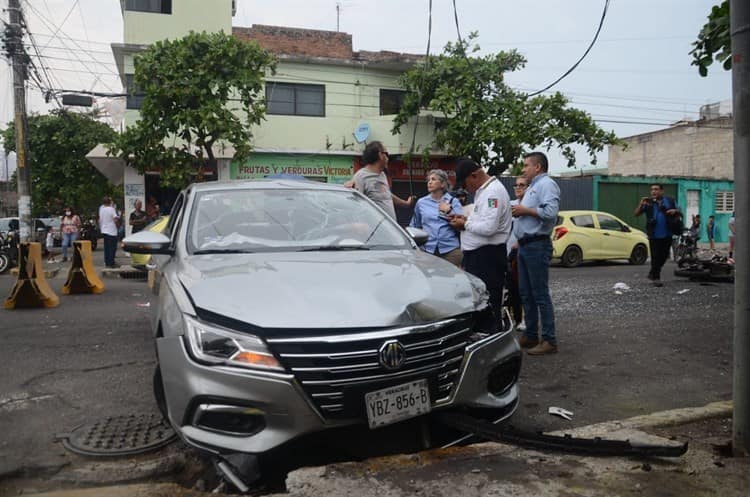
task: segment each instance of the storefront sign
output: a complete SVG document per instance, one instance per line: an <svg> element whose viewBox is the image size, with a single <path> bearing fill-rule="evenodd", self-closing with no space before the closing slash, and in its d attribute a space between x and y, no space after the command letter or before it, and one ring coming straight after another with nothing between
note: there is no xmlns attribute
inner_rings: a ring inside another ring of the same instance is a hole
<svg viewBox="0 0 750 497"><path fill-rule="evenodd" d="M282 175L301 176L310 179L340 184L352 178L352 157L324 156L291 156L271 154L253 154L249 160L243 163L231 162L230 167L230 180L257 179Z"/></svg>
<svg viewBox="0 0 750 497"><path fill-rule="evenodd" d="M437 169L443 170L447 173L450 183L455 184L455 167L456 163L455 159L435 158L431 158L427 163L423 163L422 158L412 158L409 164L400 159L391 159L388 166L388 174L391 180L408 181L426 181L427 174L430 170ZM363 167L361 160L357 159L354 167L355 171Z"/></svg>

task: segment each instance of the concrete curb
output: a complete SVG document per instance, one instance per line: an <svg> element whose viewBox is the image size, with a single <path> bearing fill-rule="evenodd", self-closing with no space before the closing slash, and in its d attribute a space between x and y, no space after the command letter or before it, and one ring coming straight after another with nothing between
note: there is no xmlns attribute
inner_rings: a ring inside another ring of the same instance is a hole
<svg viewBox="0 0 750 497"><path fill-rule="evenodd" d="M378 488L377 476L413 468L415 472L420 472L420 468L434 466L443 471L448 467L459 465L485 468L493 458L511 464L515 460L528 464L541 457L541 461L560 463L567 455L548 455L508 445L491 442L487 442L464 447L431 450L415 454L390 456L372 459L361 462L341 463L317 467L303 468L290 472L287 479L288 492L285 496L323 495L319 490L326 489L330 491L329 495L369 495ZM605 436L612 438L654 437L637 430L647 428L682 425L713 418L731 416L733 401L721 401L694 408L682 408L619 420L600 423L554 433L558 434L565 433L582 437ZM207 496L212 494L187 489L171 483L123 484L84 489L64 490L25 495L40 497L118 497ZM602 468L624 471L633 466L633 460L623 459L620 463L608 457ZM546 495L535 481L531 493L525 493L516 481L514 495ZM489 469L472 469L466 477L470 479L480 478L480 473L486 473ZM363 487L368 487L370 491L361 493ZM391 495L404 495L411 494L397 492Z"/></svg>

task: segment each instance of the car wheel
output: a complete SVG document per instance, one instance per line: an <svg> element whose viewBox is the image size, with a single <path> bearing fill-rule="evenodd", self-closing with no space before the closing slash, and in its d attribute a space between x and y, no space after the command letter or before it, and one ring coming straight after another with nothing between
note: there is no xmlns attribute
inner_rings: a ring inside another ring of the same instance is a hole
<svg viewBox="0 0 750 497"><path fill-rule="evenodd" d="M7 271L10 266L10 259L9 255L3 252L1 253L0 254L0 274L5 273L3 272Z"/></svg>
<svg viewBox="0 0 750 497"><path fill-rule="evenodd" d="M153 391L157 406L161 414L165 420L168 420L168 412L166 403L166 399L164 389L161 372L159 365L157 363L153 376Z"/></svg>
<svg viewBox="0 0 750 497"><path fill-rule="evenodd" d="M648 252L645 246L641 244L634 247L629 259L630 264L637 265L641 265L645 263L648 256Z"/></svg>
<svg viewBox="0 0 750 497"><path fill-rule="evenodd" d="M581 263L583 258L581 249L576 246L568 246L562 255L561 260L562 264L566 267L576 267Z"/></svg>

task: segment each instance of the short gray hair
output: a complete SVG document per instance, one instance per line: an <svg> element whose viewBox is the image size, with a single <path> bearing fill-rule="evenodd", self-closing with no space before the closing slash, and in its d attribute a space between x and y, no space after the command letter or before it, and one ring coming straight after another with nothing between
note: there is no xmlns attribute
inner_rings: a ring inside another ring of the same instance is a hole
<svg viewBox="0 0 750 497"><path fill-rule="evenodd" d="M443 191L446 192L450 190L450 184L448 180L448 175L444 170L437 169L430 170L427 176L428 182L430 178L434 174L441 183Z"/></svg>

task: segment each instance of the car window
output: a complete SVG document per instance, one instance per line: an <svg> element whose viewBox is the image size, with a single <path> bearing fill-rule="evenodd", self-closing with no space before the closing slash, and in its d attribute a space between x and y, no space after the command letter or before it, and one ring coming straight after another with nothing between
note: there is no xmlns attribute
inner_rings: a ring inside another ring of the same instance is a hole
<svg viewBox="0 0 750 497"><path fill-rule="evenodd" d="M11 222L16 218L0 218L0 232L6 232L10 230L11 228Z"/></svg>
<svg viewBox="0 0 750 497"><path fill-rule="evenodd" d="M557 216L555 226L559 226L563 224L564 220L564 218L560 216Z"/></svg>
<svg viewBox="0 0 750 497"><path fill-rule="evenodd" d="M624 231L623 226L619 221L612 217L607 215L600 214L597 216L599 222L600 228L604 230L619 231Z"/></svg>
<svg viewBox="0 0 750 497"><path fill-rule="evenodd" d="M168 220L168 216L161 216L145 226L141 231L151 231L165 233ZM159 230L154 228L161 223L162 225ZM167 222L165 222L165 218L167 218Z"/></svg>
<svg viewBox="0 0 750 497"><path fill-rule="evenodd" d="M571 217L571 222L575 225L579 227L588 228L595 228L593 216L589 214L584 215L577 215Z"/></svg>
<svg viewBox="0 0 750 497"><path fill-rule="evenodd" d="M176 235L179 230L185 202L185 194L180 194L176 200L170 213L167 228L163 232L171 238L173 244L174 244Z"/></svg>
<svg viewBox="0 0 750 497"><path fill-rule="evenodd" d="M410 248L411 244L405 234L389 217L385 216L366 199L354 191L287 189L231 189L221 191L199 192L192 204L189 228L187 232L189 250L195 253L217 251L245 251L316 250L354 248Z"/></svg>

